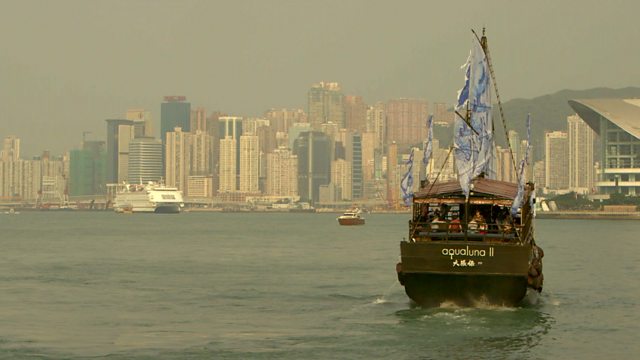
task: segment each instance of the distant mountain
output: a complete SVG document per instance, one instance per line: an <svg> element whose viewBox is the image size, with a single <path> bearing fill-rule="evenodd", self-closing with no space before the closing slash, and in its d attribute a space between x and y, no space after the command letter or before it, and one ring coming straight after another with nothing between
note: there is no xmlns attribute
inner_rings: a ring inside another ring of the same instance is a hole
<svg viewBox="0 0 640 360"><path fill-rule="evenodd" d="M567 116L575 113L568 104L568 100L575 99L604 98L640 98L640 87L629 87L620 89L598 88L583 90L562 90L553 94L541 96L531 99L513 99L503 103L503 107L508 129L517 131L522 139L526 138L525 120L529 112L532 118L532 137L535 150L534 158L541 159L544 155L544 132L560 130L565 132L567 128ZM504 130L497 114L494 115L496 138L497 144L505 144L504 137Z"/></svg>

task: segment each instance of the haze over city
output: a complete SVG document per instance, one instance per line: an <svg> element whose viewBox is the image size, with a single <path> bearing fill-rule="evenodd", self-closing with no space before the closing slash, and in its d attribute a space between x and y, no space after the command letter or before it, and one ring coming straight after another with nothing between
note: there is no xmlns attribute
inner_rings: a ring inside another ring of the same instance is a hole
<svg viewBox="0 0 640 360"><path fill-rule="evenodd" d="M78 147L86 130L90 139L104 139L106 118L122 118L128 108L150 109L158 133L161 103L164 95L186 95L192 105L239 116L260 116L269 108L306 108L307 90L318 81L339 81L345 94L361 95L368 104L395 98L421 98L433 102L453 102L462 82L461 64L465 61L472 35L469 29L487 29L500 92L504 100L535 97L565 89L633 86L640 83L639 48L629 41L639 35L636 19L640 5L630 1L560 1L522 2L488 1L481 2L353 1L237 1L225 3L206 1L113 1L105 2L63 1L51 2L35 1L5 2L0 17L0 39L4 48L0 63L0 139L12 134L22 138L23 156L33 156L46 149L56 154Z"/></svg>

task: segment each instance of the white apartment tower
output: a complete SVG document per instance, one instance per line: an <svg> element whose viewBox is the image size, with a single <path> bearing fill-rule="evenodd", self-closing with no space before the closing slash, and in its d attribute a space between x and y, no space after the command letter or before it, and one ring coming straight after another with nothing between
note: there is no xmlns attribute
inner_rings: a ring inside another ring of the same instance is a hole
<svg viewBox="0 0 640 360"><path fill-rule="evenodd" d="M298 169L298 159L296 155L293 155L291 150L285 147L280 147L267 155L267 167L266 190L267 195L274 196L298 196L298 181L297 177Z"/></svg>
<svg viewBox="0 0 640 360"><path fill-rule="evenodd" d="M569 164L567 153L568 153L568 137L566 132L554 131L545 134L545 181L546 189L553 191L561 190L565 190L569 188L569 171L567 171Z"/></svg>
<svg viewBox="0 0 640 360"><path fill-rule="evenodd" d="M190 134L183 132L180 127L176 127L173 132L166 132L166 139L165 164L165 179L166 185L176 187L187 195L187 182L190 171Z"/></svg>
<svg viewBox="0 0 640 360"><path fill-rule="evenodd" d="M236 181L236 141L232 136L228 136L220 140L219 161L219 192L237 192Z"/></svg>
<svg viewBox="0 0 640 360"><path fill-rule="evenodd" d="M569 188L573 191L580 193L589 193L594 186L594 131L577 115L572 115L567 118L568 125L569 159Z"/></svg>
<svg viewBox="0 0 640 360"><path fill-rule="evenodd" d="M240 136L240 175L239 187L240 192L255 193L259 192L259 154L260 156L258 136L250 134Z"/></svg>
<svg viewBox="0 0 640 360"><path fill-rule="evenodd" d="M352 200L352 169L351 162L347 161L344 159L337 159L332 162L331 167L331 181L340 191L341 196L340 200Z"/></svg>

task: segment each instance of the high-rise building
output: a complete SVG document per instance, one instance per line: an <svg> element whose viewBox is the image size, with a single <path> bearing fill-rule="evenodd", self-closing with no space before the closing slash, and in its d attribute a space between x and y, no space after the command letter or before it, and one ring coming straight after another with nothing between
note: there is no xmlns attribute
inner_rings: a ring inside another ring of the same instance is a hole
<svg viewBox="0 0 640 360"><path fill-rule="evenodd" d="M568 125L569 157L569 186L571 190L580 193L590 193L594 186L594 132L578 115L572 115L567 118Z"/></svg>
<svg viewBox="0 0 640 360"><path fill-rule="evenodd" d="M553 191L564 190L569 189L569 171L567 171L569 166L568 155L568 138L566 132L555 131L545 133L545 181L546 189Z"/></svg>
<svg viewBox="0 0 640 360"><path fill-rule="evenodd" d="M533 180L536 188L543 189L546 187L545 180L545 162L543 161L536 161L533 166Z"/></svg>
<svg viewBox="0 0 640 360"><path fill-rule="evenodd" d="M362 96L348 95L344 97L343 103L345 122L345 128L354 131L363 132L367 130L367 106L364 102Z"/></svg>
<svg viewBox="0 0 640 360"><path fill-rule="evenodd" d="M289 196L294 197L298 196L298 159L289 148L281 147L267 155L267 163L266 194L272 196Z"/></svg>
<svg viewBox="0 0 640 360"><path fill-rule="evenodd" d="M364 185L363 176L362 135L358 132L350 134L349 140L349 144L347 148L347 159L351 164L352 190L351 188L352 199L362 199Z"/></svg>
<svg viewBox="0 0 640 360"><path fill-rule="evenodd" d="M454 120L454 115L453 106L449 105L445 103L433 103L433 108L434 122L444 122L449 124L453 124Z"/></svg>
<svg viewBox="0 0 640 360"><path fill-rule="evenodd" d="M218 119L218 134L220 140L218 144L221 146L222 142L220 141L227 139L234 139L235 149L234 158L236 162L234 166L235 174L235 183L234 188L236 192L239 188L240 160L240 137L243 133L243 118L235 116L220 116ZM223 149L219 149L219 162L218 166L220 171L223 165L221 161L223 157L220 153ZM220 184L220 189L222 188L222 184ZM222 176L221 172L218 177ZM224 158L228 158L227 154Z"/></svg>
<svg viewBox="0 0 640 360"><path fill-rule="evenodd" d="M288 134L288 138L289 142L288 147L291 149L293 149L295 141L302 132L306 132L311 131L311 127L309 123L294 123L289 129Z"/></svg>
<svg viewBox="0 0 640 360"><path fill-rule="evenodd" d="M508 138L509 146L513 154L513 157L515 164L519 164L522 155L520 151L520 138L519 133L513 130L509 130L508 133Z"/></svg>
<svg viewBox="0 0 640 360"><path fill-rule="evenodd" d="M413 146L422 143L426 137L427 131L426 121L428 117L428 104L427 100L407 99L389 100L386 106L387 128L387 143L395 142L397 144L399 151L407 151Z"/></svg>
<svg viewBox="0 0 640 360"><path fill-rule="evenodd" d="M191 132L188 136L190 139L189 143L190 145L190 176L203 176L212 174L211 161L213 142L213 137L209 135L204 130L196 130Z"/></svg>
<svg viewBox="0 0 640 360"><path fill-rule="evenodd" d="M334 189L337 193L335 197L336 198L343 201L349 201L353 199L352 190L352 169L351 164L349 161L340 158L333 161L331 167L331 183L334 185Z"/></svg>
<svg viewBox="0 0 640 360"><path fill-rule="evenodd" d="M367 131L375 133L375 141L374 145L376 150L383 151L386 147L386 121L385 104L382 102L378 102L371 106L367 107Z"/></svg>
<svg viewBox="0 0 640 360"><path fill-rule="evenodd" d="M191 104L186 101L186 96L165 96L164 101L161 105L161 138L164 145L166 138L166 133L174 131L177 127L181 128L183 132L188 132L192 129L190 128L191 120L190 122L191 114Z"/></svg>
<svg viewBox="0 0 640 360"><path fill-rule="evenodd" d="M320 126L325 123L331 122L337 124L341 128L345 128L343 101L343 96L339 84L335 82L321 82L312 86L308 93L308 120L313 130L320 130Z"/></svg>
<svg viewBox="0 0 640 360"><path fill-rule="evenodd" d="M143 109L127 109L125 119L134 121L134 138L143 137L153 137L153 132L151 112Z"/></svg>
<svg viewBox="0 0 640 360"><path fill-rule="evenodd" d="M0 152L0 161L17 161L20 157L20 139L13 135L11 136L4 137L2 150Z"/></svg>
<svg viewBox="0 0 640 360"><path fill-rule="evenodd" d="M106 164L107 162L106 183L120 183L128 180L129 143L135 138L135 132L134 121L123 119L107 119L107 157Z"/></svg>
<svg viewBox="0 0 640 360"><path fill-rule="evenodd" d="M298 158L298 189L301 200L315 203L319 201L319 189L321 185L325 185L330 182L331 168L331 140L325 133L314 131L302 132L295 141L293 149L294 153Z"/></svg>
<svg viewBox="0 0 640 360"><path fill-rule="evenodd" d="M207 132L207 119L206 112L205 108L201 107L197 107L195 110L191 110L190 117L190 132L195 132L197 129L203 132Z"/></svg>
<svg viewBox="0 0 640 360"><path fill-rule="evenodd" d="M274 130L276 132L288 132L290 127L295 123L307 123L308 121L307 116L302 109L271 109L265 112L264 117L270 121L270 125Z"/></svg>
<svg viewBox="0 0 640 360"><path fill-rule="evenodd" d="M258 136L251 134L248 134L240 136L240 175L239 190L242 192L255 193L259 192L259 153L260 155Z"/></svg>
<svg viewBox="0 0 640 360"><path fill-rule="evenodd" d="M69 195L74 196L104 194L106 189L105 187L106 179L106 161L107 155L104 141L84 141L82 149L70 150L69 191Z"/></svg>
<svg viewBox="0 0 640 360"><path fill-rule="evenodd" d="M190 154L191 141L190 134L183 131L180 127L176 127L174 130L165 134L165 181L167 185L176 187L187 195L188 176L190 175L191 153Z"/></svg>
<svg viewBox="0 0 640 360"><path fill-rule="evenodd" d="M218 192L237 192L238 186L236 179L237 169L237 153L236 139L231 136L227 136L219 141L219 185Z"/></svg>
<svg viewBox="0 0 640 360"><path fill-rule="evenodd" d="M163 163L162 156L162 142L152 137L140 137L131 141L129 148L128 177L128 182L132 184L146 184L150 182L160 182L164 176L162 167Z"/></svg>
<svg viewBox="0 0 640 360"><path fill-rule="evenodd" d="M375 175L375 132L365 132L360 135L362 135L362 177L364 182L374 179Z"/></svg>

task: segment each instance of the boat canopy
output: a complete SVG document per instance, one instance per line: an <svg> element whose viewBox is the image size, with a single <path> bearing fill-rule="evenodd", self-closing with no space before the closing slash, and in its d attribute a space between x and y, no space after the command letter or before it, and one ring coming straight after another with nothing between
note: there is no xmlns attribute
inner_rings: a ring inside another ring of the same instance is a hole
<svg viewBox="0 0 640 360"><path fill-rule="evenodd" d="M479 177L472 180L471 193L469 200L470 203L485 203L487 202L504 205L511 204L516 196L518 189L516 183L507 182ZM453 180L445 182L438 182L427 185L414 194L414 202L420 203L429 202L465 202L465 195L459 181Z"/></svg>

